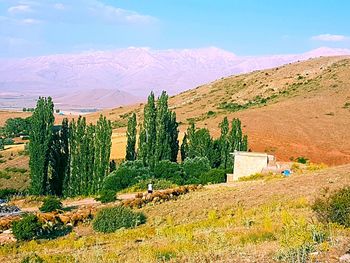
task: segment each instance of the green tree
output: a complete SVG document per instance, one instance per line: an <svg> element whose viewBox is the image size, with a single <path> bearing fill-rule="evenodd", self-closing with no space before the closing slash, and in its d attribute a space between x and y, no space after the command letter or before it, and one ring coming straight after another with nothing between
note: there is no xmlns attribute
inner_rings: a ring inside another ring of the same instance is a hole
<svg viewBox="0 0 350 263"><path fill-rule="evenodd" d="M188 143L187 135L185 132L183 139L180 149L181 157L181 161L183 162L188 156L188 152L189 148Z"/></svg>
<svg viewBox="0 0 350 263"><path fill-rule="evenodd" d="M176 119L176 114L175 112L171 112L170 114L169 125L168 129L169 135L170 151L171 149L170 161L175 162L177 162L177 158L179 150L179 143L178 136L179 132L178 127L178 123Z"/></svg>
<svg viewBox="0 0 350 263"><path fill-rule="evenodd" d="M157 134L156 125L156 118L157 114L156 109L154 93L152 91L148 98L148 101L144 109L144 122L142 126L144 130L141 131L142 135L143 136L139 138L145 140L143 141L140 140L140 151L142 154L142 158L144 162L144 165L149 166L153 168L155 163L156 158L155 153L156 155L156 132Z"/></svg>
<svg viewBox="0 0 350 263"><path fill-rule="evenodd" d="M54 127L49 162L49 175L50 193L54 195L62 196L63 194L64 181L69 171L69 147L68 143L69 133L69 128L68 119L64 118L61 126Z"/></svg>
<svg viewBox="0 0 350 263"><path fill-rule="evenodd" d="M11 137L9 138L17 137L21 135L28 135L30 130L30 117L24 119L19 117L15 118L10 118L6 120L4 128L4 133L6 137Z"/></svg>
<svg viewBox="0 0 350 263"><path fill-rule="evenodd" d="M29 146L31 182L30 188L30 192L35 195L40 195L47 194L48 190L48 170L50 150L52 141L52 131L54 120L53 110L54 106L51 97L45 98L39 97L36 108L31 118L30 142Z"/></svg>
<svg viewBox="0 0 350 263"><path fill-rule="evenodd" d="M163 160L171 160L170 129L170 114L168 107L168 96L165 91L163 91L157 102L157 106L156 113L157 111L156 120L156 144L155 148L156 162Z"/></svg>
<svg viewBox="0 0 350 263"><path fill-rule="evenodd" d="M124 158L129 161L132 161L136 159L136 143L137 129L136 131L137 124L136 115L134 112L131 117L128 120L127 131L126 135L127 135L126 157Z"/></svg>
<svg viewBox="0 0 350 263"><path fill-rule="evenodd" d="M226 116L220 124L221 131L220 140L221 148L220 146L221 152L220 154L221 158L221 165L224 169L228 168L230 157L230 149L229 132L229 123L227 118Z"/></svg>
<svg viewBox="0 0 350 263"><path fill-rule="evenodd" d="M94 167L93 192L94 193L98 193L102 188L103 179L108 175L111 146L111 142L112 128L111 122L105 117L101 115L96 125L95 132L95 140L94 138L95 146L95 153L94 160L95 162Z"/></svg>

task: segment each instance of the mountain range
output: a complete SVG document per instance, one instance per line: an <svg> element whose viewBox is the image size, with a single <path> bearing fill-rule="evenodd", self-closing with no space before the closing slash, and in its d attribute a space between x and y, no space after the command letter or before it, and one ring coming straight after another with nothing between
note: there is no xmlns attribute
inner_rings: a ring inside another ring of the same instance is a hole
<svg viewBox="0 0 350 263"><path fill-rule="evenodd" d="M215 47L196 49L170 50L154 50L147 48L130 48L111 51L98 51L75 54L66 54L17 59L0 59L0 108L17 108L33 106L38 96L52 96L56 104L62 109L108 108L126 105L132 103L143 101L151 90L158 94L163 90L173 95L220 78L261 69L265 69L311 58L323 56L329 56L350 55L350 50L346 49L319 48L302 54L297 54L262 56L238 56L233 53Z"/></svg>

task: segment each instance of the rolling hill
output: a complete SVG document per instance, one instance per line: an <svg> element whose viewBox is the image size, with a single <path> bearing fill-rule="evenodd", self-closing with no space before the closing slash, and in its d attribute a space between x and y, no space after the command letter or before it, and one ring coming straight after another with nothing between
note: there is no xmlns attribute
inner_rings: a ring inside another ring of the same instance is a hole
<svg viewBox="0 0 350 263"><path fill-rule="evenodd" d="M12 108L33 107L38 96L53 96L55 100L63 102L62 109L76 108L110 108L132 103L145 98L152 89L157 95L165 88L171 96L182 91L210 82L222 77L249 72L256 70L269 68L314 57L322 56L349 55L350 50L342 49L321 48L301 54L262 56L239 56L221 49L213 48L173 50L153 50L146 48L130 48L111 51L99 51L76 54L67 54L18 59L0 59L0 108Z"/></svg>
<svg viewBox="0 0 350 263"><path fill-rule="evenodd" d="M330 165L336 165L350 162L350 96L350 58L346 56L324 57L286 65L279 67L221 79L195 89L184 92L170 98L170 105L176 111L180 126L180 132L186 131L188 121L195 120L202 127L208 127L214 136L218 136L220 131L218 125L225 115L231 119L237 117L241 119L244 126L244 131L249 135L250 148L255 151L265 151L276 155L278 159L287 161L298 156L305 156L315 162L323 162ZM116 123L125 123L126 116L134 110L141 117L143 104L139 104L111 110L107 110L102 113ZM123 156L125 139L123 139L125 128L115 129L114 158L119 158ZM89 115L90 120L95 120L98 114Z"/></svg>

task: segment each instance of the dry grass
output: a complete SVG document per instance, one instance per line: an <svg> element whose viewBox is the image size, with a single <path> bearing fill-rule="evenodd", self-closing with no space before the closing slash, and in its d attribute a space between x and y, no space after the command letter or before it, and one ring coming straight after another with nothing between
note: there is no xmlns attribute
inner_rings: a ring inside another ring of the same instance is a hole
<svg viewBox="0 0 350 263"><path fill-rule="evenodd" d="M240 118L249 137L250 147L255 151L266 151L277 155L280 160L288 161L292 157L305 156L314 162L319 163L323 162L329 165L344 164L350 162L350 134L347 128L350 124L350 112L346 103L350 103L349 77L350 71L350 61L348 57L325 57L287 65L274 69L260 71L227 78L178 94L170 99L170 105L176 112L178 119L182 124L179 129L183 132L187 129L188 118L197 119L199 127L208 127L214 136L218 136L220 131L218 127L224 116ZM276 95L274 99L268 101L265 106L260 104L238 112L232 112L218 109L218 105L223 102L244 104L259 96L264 98ZM143 105L138 104L111 110L106 110L102 113L113 121L123 120L123 116L134 111L141 117ZM96 121L100 113L95 113L87 116L92 121ZM114 132L124 133L125 129L121 128ZM207 115L211 111L215 113Z"/></svg>
<svg viewBox="0 0 350 263"><path fill-rule="evenodd" d="M288 248L296 247L310 241L315 230L329 235L323 243L313 245L320 253L317 257L325 262L337 262L337 258L348 249L349 231L332 225L324 227L318 224L314 217L309 205L324 187L336 189L350 184L350 166L343 166L297 175L279 180L265 181L240 182L233 184L211 186L202 190L185 195L175 201L170 201L162 204L147 206L141 209L148 217L148 221L145 225L129 230L121 230L112 234L100 234L94 233L89 225L81 225L72 233L65 237L50 241L34 241L0 247L0 258L7 262L18 262L25 256L34 252L49 262L215 262L274 262L274 258Z"/></svg>

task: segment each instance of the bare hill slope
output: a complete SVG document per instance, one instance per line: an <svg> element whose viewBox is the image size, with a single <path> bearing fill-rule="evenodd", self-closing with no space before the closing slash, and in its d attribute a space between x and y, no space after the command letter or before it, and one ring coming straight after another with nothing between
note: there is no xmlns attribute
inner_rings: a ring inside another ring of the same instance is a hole
<svg viewBox="0 0 350 263"><path fill-rule="evenodd" d="M331 165L341 164L350 162L350 134L348 130L350 125L350 58L345 56L325 57L295 63L272 69L254 72L222 79L179 94L170 98L170 104L176 112L181 125L180 130L185 132L188 122L192 119L196 121L198 125L208 127L215 136L219 135L218 123L226 116L230 118L238 117L243 121L245 131L250 137L250 148L255 151L265 151L276 154L279 159L286 160L292 157L305 156L316 162L324 162ZM104 114L113 121L125 123L125 118L130 112L135 111L141 116L143 104L131 106L105 111ZM89 116L93 121L99 114L93 114ZM124 151L122 143L118 146L118 151ZM121 127L118 132L124 132Z"/></svg>

